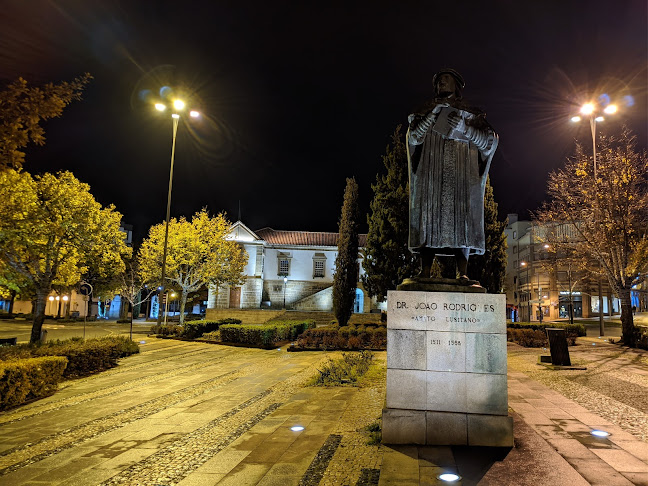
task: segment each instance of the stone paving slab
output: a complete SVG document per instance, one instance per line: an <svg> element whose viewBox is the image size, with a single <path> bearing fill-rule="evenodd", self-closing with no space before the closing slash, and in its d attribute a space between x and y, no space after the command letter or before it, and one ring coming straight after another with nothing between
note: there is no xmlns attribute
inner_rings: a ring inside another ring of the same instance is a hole
<svg viewBox="0 0 648 486"><path fill-rule="evenodd" d="M46 454L32 463L25 462L0 477L2 486L35 484L88 485L111 484L186 485L342 485L361 486L423 484L441 484L437 478L441 472L456 471L464 478L459 485L537 485L539 479L557 485L579 486L589 484L648 484L648 446L625 428L567 397L515 367L509 367L509 404L514 417L516 445L504 458L491 448L428 447L368 445L364 428L377 420L384 405L384 382L363 388L345 387L321 388L301 387L323 360L340 353L293 353L235 348L163 340L142 346L142 354L122 361L117 369L69 383L56 395L0 415L0 464L8 464L7 446L31 451L39 441ZM593 426L603 427L613 435L601 441L588 434ZM157 404L126 420L130 409L152 401ZM101 423L113 416L116 428L105 431L87 424ZM76 428L81 432L71 447L59 441ZM605 349L587 350L587 356L602 360ZM644 375L626 380L634 386L643 386ZM221 386L209 380L230 373ZM301 432L290 431L290 426L299 424L307 428ZM385 352L376 354L376 361L384 364ZM644 370L640 362L631 361L638 370Z"/></svg>

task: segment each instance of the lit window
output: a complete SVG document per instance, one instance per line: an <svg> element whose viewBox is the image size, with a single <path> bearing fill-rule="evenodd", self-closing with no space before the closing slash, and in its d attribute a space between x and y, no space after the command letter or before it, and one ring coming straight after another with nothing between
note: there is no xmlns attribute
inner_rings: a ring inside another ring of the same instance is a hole
<svg viewBox="0 0 648 486"><path fill-rule="evenodd" d="M314 263L314 278L323 278L325 275L325 268L324 261L320 260L315 260Z"/></svg>
<svg viewBox="0 0 648 486"><path fill-rule="evenodd" d="M280 252L278 255L278 261L277 265L278 271L278 276L288 276L290 272L290 262L291 258L288 254Z"/></svg>
<svg viewBox="0 0 648 486"><path fill-rule="evenodd" d="M325 268L326 256L322 253L316 253L313 257L313 278L325 278Z"/></svg>

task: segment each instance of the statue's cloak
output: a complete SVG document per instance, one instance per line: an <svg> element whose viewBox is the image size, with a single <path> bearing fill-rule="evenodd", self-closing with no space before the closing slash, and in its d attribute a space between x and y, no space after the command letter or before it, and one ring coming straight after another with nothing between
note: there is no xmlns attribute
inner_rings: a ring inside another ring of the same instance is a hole
<svg viewBox="0 0 648 486"><path fill-rule="evenodd" d="M435 248L438 254L452 254L451 249L461 248L470 250L470 254L483 254L485 250L483 198L489 168L499 140L486 121L483 113L462 104L456 108L472 113L472 125L491 131L493 136L493 142L487 151L481 151L473 143L466 140L453 140L435 132L432 127L428 129L422 144L417 145L413 143L408 129L407 138L410 200L409 215L409 250L416 252L423 248ZM425 116L424 112L420 115L410 115L410 121L416 117Z"/></svg>

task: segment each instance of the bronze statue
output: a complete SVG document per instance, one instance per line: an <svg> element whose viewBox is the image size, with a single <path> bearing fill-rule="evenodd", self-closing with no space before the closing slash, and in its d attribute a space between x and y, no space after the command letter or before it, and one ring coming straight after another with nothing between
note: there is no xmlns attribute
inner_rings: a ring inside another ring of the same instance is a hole
<svg viewBox="0 0 648 486"><path fill-rule="evenodd" d="M467 279L467 265L470 254L483 254L485 250L483 199L488 170L498 143L498 136L486 121L484 112L470 106L462 100L461 92L465 85L462 75L452 69L442 69L432 79L436 97L416 113L410 115L407 137L409 172L410 206L409 249L419 255L421 266L419 277L429 278L435 255L454 255L460 276Z"/></svg>

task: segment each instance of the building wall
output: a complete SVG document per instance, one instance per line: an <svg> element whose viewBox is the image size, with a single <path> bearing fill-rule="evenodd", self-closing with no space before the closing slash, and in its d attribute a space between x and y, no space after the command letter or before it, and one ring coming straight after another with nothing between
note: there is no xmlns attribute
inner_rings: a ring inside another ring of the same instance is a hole
<svg viewBox="0 0 648 486"><path fill-rule="evenodd" d="M545 228L534 225L529 221L519 221L516 215L509 215L509 224L505 230L508 245L507 256L506 292L508 318L514 317L519 321L539 321L538 312L542 309L543 320L551 320L565 317L568 307L570 288L574 307L578 309L577 317L590 317L598 315L598 282L581 271L571 269L559 260L552 262L553 255L543 232ZM602 291L604 299L604 312L610 316L610 312L618 313L618 299L612 296L612 290L605 278L602 282ZM605 302L612 302L611 307Z"/></svg>
<svg viewBox="0 0 648 486"><path fill-rule="evenodd" d="M264 268L263 275L266 280L276 279L280 277L278 268L279 254L281 253L290 257L290 267L288 278L295 281L304 281L313 280L319 282L323 282L332 283L333 279L337 249L325 248L295 247L266 247L264 259ZM324 268L324 277L313 278L314 264L314 258L316 254L323 254L326 258Z"/></svg>

